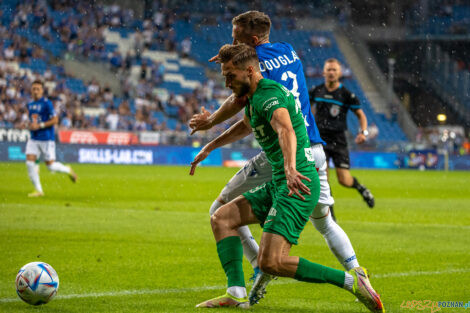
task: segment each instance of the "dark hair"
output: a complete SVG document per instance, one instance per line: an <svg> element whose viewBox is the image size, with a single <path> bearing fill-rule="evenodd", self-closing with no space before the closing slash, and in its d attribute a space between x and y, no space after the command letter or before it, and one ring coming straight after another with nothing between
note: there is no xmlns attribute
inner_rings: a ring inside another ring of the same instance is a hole
<svg viewBox="0 0 470 313"><path fill-rule="evenodd" d="M243 66L249 63L258 64L258 57L255 49L245 44L235 44L237 45L226 44L220 48L218 55L221 63L226 63L230 61L237 67Z"/></svg>
<svg viewBox="0 0 470 313"><path fill-rule="evenodd" d="M38 84L42 86L44 89L44 85L43 81L42 81L38 79L37 79L33 81L31 85Z"/></svg>
<svg viewBox="0 0 470 313"><path fill-rule="evenodd" d="M241 27L244 34L250 36L256 36L260 38L264 38L269 36L271 25L271 21L268 15L262 12L256 11L248 11L237 16L232 19L232 24L236 25Z"/></svg>

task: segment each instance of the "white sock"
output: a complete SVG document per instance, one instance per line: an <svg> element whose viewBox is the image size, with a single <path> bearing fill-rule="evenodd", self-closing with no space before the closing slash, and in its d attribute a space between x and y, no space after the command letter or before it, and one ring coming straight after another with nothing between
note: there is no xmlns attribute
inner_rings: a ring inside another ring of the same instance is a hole
<svg viewBox="0 0 470 313"><path fill-rule="evenodd" d="M238 229L238 231L243 247L244 254L252 266L254 268L258 267L257 259L259 248L258 244L253 237L250 230L248 226L243 226ZM211 216L217 211L217 209L224 204L216 199L212 204L209 212Z"/></svg>
<svg viewBox="0 0 470 313"><path fill-rule="evenodd" d="M210 216L212 216L217 210L219 208L224 204L220 202L216 199L211 206L210 209L209 214L210 212Z"/></svg>
<svg viewBox="0 0 470 313"><path fill-rule="evenodd" d="M329 207L321 204L318 204L315 208L314 213L310 216L310 220L318 231L322 234L332 252L347 271L359 266L353 247L347 235L337 223L333 220L329 211Z"/></svg>
<svg viewBox="0 0 470 313"><path fill-rule="evenodd" d="M247 297L246 287L237 286L227 287L227 293L228 293L233 296L237 298L242 298Z"/></svg>
<svg viewBox="0 0 470 313"><path fill-rule="evenodd" d="M343 288L349 291L352 291L353 286L354 282L354 277L350 274L347 272L345 272L345 280Z"/></svg>
<svg viewBox="0 0 470 313"><path fill-rule="evenodd" d="M243 246L244 257L245 256L252 266L254 268L258 267L257 259L259 250L259 247L257 243L253 237L250 230L248 226L243 226L237 229Z"/></svg>
<svg viewBox="0 0 470 313"><path fill-rule="evenodd" d="M63 173L70 174L70 167L66 166L59 162L55 161L52 164L48 165L48 169L53 172L58 172Z"/></svg>
<svg viewBox="0 0 470 313"><path fill-rule="evenodd" d="M42 193L43 193L43 190L40 182L39 175L38 171L37 170L36 165L34 161L26 161L28 175L36 190Z"/></svg>

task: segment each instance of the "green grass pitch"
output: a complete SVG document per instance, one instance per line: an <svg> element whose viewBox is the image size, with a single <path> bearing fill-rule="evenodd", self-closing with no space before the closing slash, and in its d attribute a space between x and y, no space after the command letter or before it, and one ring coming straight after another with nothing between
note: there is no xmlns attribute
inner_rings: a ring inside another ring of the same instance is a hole
<svg viewBox="0 0 470 313"><path fill-rule="evenodd" d="M237 169L198 167L195 178L188 176L189 167L77 165L73 166L81 179L75 186L65 176L50 173L41 165L41 177L46 197L39 199L29 199L25 195L32 190L24 163L0 163L0 312L196 312L195 304L224 293L225 280L209 225L208 210L213 200ZM339 223L349 235L361 264L370 270L372 283L382 296L387 312L419 312L415 309L400 308L406 300L470 301L470 176L469 172L365 171L354 170L353 174L373 192L376 198L376 208L370 210L356 192L339 186L332 176L332 186L336 200L336 212ZM302 283L282 278L269 285L267 297L250 310L257 312L368 312L350 293L333 286ZM14 284L16 273L23 264L39 260L51 264L59 274L60 286L57 298L47 305L34 307L21 302L16 296ZM309 223L292 253L324 265L341 268L314 227ZM247 280L253 271L245 260L245 276ZM256 239L260 236L260 226L251 226ZM464 312L465 309L444 309L440 312Z"/></svg>

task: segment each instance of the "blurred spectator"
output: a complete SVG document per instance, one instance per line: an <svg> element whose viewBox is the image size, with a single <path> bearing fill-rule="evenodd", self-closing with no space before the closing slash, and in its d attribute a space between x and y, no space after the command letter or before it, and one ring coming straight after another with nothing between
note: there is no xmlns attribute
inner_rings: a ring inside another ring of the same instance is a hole
<svg viewBox="0 0 470 313"><path fill-rule="evenodd" d="M115 51L112 56L110 60L111 68L114 72L117 72L122 66L122 58L120 53L118 52L120 51Z"/></svg>
<svg viewBox="0 0 470 313"><path fill-rule="evenodd" d="M108 110L108 112L105 121L106 121L106 125L109 130L117 130L118 128L119 119L119 115L114 107L111 106Z"/></svg>
<svg viewBox="0 0 470 313"><path fill-rule="evenodd" d="M190 56L192 43L190 37L186 37L181 43L181 47L182 55L183 58L186 58Z"/></svg>
<svg viewBox="0 0 470 313"><path fill-rule="evenodd" d="M331 40L328 38L324 36L312 35L310 38L310 42L311 46L316 47L321 47L319 48L326 47L330 47L331 45Z"/></svg>

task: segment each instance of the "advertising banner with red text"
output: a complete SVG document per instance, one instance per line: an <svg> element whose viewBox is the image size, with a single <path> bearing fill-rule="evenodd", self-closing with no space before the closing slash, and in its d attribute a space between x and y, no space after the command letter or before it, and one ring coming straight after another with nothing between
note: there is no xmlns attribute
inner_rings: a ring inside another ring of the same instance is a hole
<svg viewBox="0 0 470 313"><path fill-rule="evenodd" d="M59 140L61 143L78 144L89 144L112 145L129 145L138 144L139 142L137 135L133 133L127 132L117 132L95 131L61 130L63 131L59 131Z"/></svg>

